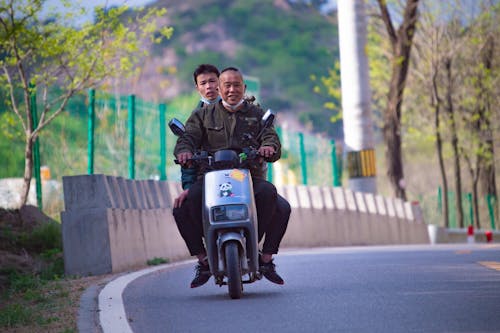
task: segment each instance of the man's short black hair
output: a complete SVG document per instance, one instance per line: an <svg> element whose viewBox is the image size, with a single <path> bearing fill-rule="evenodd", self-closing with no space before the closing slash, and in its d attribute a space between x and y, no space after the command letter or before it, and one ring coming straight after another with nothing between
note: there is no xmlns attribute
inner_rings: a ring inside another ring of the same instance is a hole
<svg viewBox="0 0 500 333"><path fill-rule="evenodd" d="M217 75L215 76L219 77L220 74L219 71L216 66L209 64L200 64L195 70L193 74L193 78L196 85L197 83L197 78L200 74L204 74L213 73Z"/></svg>
<svg viewBox="0 0 500 333"><path fill-rule="evenodd" d="M227 71L235 71L241 73L239 69L235 67L227 67L223 69L220 73L221 74Z"/></svg>

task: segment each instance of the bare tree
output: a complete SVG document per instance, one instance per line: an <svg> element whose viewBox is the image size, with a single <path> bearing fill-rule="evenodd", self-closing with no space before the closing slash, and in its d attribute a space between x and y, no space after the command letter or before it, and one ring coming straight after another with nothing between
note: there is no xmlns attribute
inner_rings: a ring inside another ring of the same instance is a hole
<svg viewBox="0 0 500 333"><path fill-rule="evenodd" d="M452 3L426 3L422 9L421 26L415 39L414 67L411 74L418 78L416 86L410 79L410 89L420 97L431 96L429 105L434 112L436 145L444 190L444 212L445 225L449 227L447 213L447 185L445 161L443 146L448 140L451 147L456 199L456 210L459 226L464 227L464 217L462 203L462 191L461 160L465 160L473 195L473 207L476 226L480 228L480 216L478 182L482 182L484 188L489 188L492 197L496 196L493 135L495 131L494 122L495 109L493 101L498 94L498 65L495 61L498 57L498 50L494 47L498 42L498 30L495 18L500 8L494 7L486 0L475 2L467 6L458 0ZM426 116L425 105L420 111Z"/></svg>
<svg viewBox="0 0 500 333"><path fill-rule="evenodd" d="M464 221L462 199L462 179L461 174L460 151L455 106L453 97L455 92L456 78L453 73L452 65L453 61L452 55L449 55L443 59L445 74L445 110L450 128L451 142L453 152L455 189L455 200L458 223L460 227L464 227Z"/></svg>
<svg viewBox="0 0 500 333"><path fill-rule="evenodd" d="M443 191L442 209L443 225L449 227L448 183L443 147L445 138L443 137L444 131L441 119L444 101L441 87L442 65L443 63L442 58L447 52L447 44L445 29L442 25L437 24L434 15L424 6L421 19L421 27L415 39L414 67L412 69L412 75L415 77L414 92L417 96L416 99L421 98L428 103L430 109L433 113L432 117L428 117L427 112L427 104L420 105L417 112L424 119L433 119L433 124L436 149Z"/></svg>
<svg viewBox="0 0 500 333"><path fill-rule="evenodd" d="M418 10L419 0L407 0L402 17L401 24L396 31L386 0L377 0L379 7L382 19L385 25L391 44L392 49L391 70L391 76L388 97L388 102L383 116L384 120L384 136L386 147L387 175L392 186L396 197L406 200L406 194L403 169L402 152L401 113L401 109L406 81L410 62L410 56L418 18Z"/></svg>
<svg viewBox="0 0 500 333"><path fill-rule="evenodd" d="M25 159L24 180L20 205L26 204L31 182L33 167L33 150L34 144L41 131L56 117L64 111L70 98L79 92L98 85L108 78L118 75L124 77L135 72L137 62L147 53L142 47L143 40L158 42L160 37L170 37L173 28L156 26L157 18L165 14L165 9L151 9L135 12L126 7L98 8L95 14L95 23L86 22L75 28L75 22L78 18L74 13L82 14L82 9L68 1L61 1L67 7L65 13L52 10L50 20L42 15L44 0L0 0L0 68L2 72L0 76L0 83L10 96L8 104L25 136ZM41 112L39 122L35 124L31 110L34 87L41 92ZM128 23L123 24L128 17Z"/></svg>

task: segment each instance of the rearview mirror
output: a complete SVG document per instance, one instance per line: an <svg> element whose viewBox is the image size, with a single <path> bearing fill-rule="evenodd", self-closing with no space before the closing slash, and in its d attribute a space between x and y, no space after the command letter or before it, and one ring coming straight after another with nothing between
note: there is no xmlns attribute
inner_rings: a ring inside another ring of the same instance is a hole
<svg viewBox="0 0 500 333"><path fill-rule="evenodd" d="M185 128L182 122L175 118L173 118L173 119L169 121L168 125L170 129L175 135L180 137L184 135L185 131Z"/></svg>
<svg viewBox="0 0 500 333"><path fill-rule="evenodd" d="M272 126L275 118L275 113L270 109L268 109L263 116L261 122L263 128L267 128Z"/></svg>

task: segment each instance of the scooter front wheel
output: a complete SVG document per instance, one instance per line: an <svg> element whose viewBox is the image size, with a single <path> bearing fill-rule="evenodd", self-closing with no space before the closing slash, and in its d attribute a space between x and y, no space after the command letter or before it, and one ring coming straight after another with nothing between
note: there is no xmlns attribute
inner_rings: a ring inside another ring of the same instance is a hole
<svg viewBox="0 0 500 333"><path fill-rule="evenodd" d="M239 247L237 241L229 241L225 246L225 253L226 265L228 290L229 294L232 299L237 299L241 298L243 289L242 285L241 270L241 264L239 256Z"/></svg>

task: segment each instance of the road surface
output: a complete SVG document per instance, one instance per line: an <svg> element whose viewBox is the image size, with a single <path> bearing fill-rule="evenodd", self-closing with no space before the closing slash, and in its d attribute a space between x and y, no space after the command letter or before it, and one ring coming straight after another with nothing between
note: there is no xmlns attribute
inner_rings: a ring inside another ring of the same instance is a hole
<svg viewBox="0 0 500 333"><path fill-rule="evenodd" d="M153 269L151 273L138 275L115 287L115 293L123 289L123 295L113 298L123 303L122 314L110 312L108 317L117 316L122 320L109 320L103 327L104 332L304 332L500 332L500 248L499 244L463 245L359 247L349 247L286 251L276 257L277 270L286 281L284 286L274 285L265 279L245 286L242 299L232 301L227 294L227 287L217 287L212 280L200 288L190 289L189 284L194 274L194 261ZM116 306L101 304L101 324L111 308Z"/></svg>

